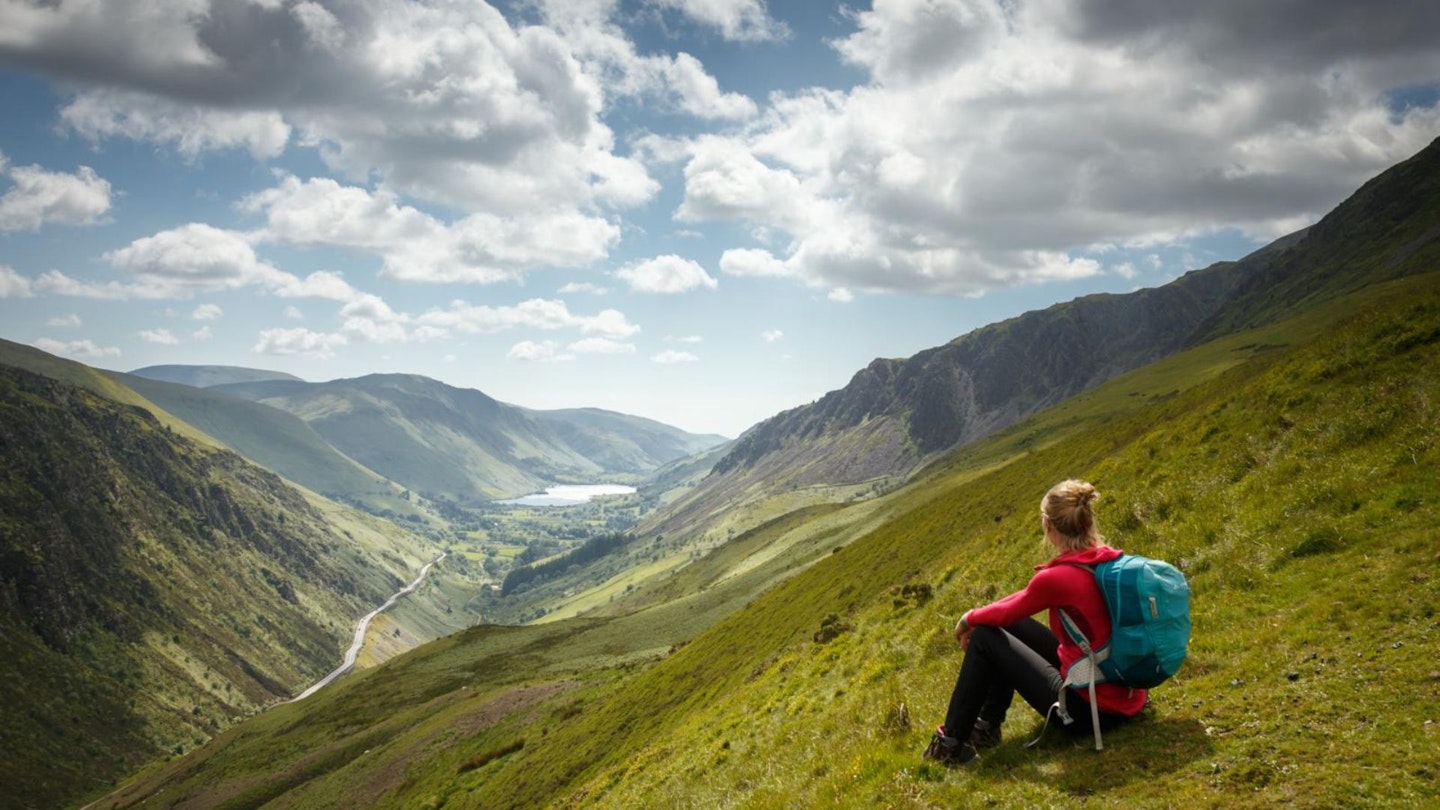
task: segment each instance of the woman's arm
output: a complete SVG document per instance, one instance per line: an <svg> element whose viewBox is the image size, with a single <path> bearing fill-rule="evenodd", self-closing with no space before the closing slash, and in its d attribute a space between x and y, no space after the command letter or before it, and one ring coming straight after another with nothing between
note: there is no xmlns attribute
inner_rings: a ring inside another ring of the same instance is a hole
<svg viewBox="0 0 1440 810"><path fill-rule="evenodd" d="M961 621L968 625L1007 626L1060 603L1055 573L1061 573L1054 568L1045 568L1035 574L1026 587L990 604L966 612ZM957 624L957 637L960 630Z"/></svg>

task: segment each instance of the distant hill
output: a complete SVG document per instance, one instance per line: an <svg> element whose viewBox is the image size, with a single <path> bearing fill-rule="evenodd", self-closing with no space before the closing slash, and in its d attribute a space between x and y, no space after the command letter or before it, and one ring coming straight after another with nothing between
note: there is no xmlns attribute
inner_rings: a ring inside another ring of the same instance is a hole
<svg viewBox="0 0 1440 810"><path fill-rule="evenodd" d="M569 445L607 469L650 473L658 467L711 449L730 441L726 437L715 434L696 435L650 419L593 408L576 409L530 410L530 414L553 430Z"/></svg>
<svg viewBox="0 0 1440 810"><path fill-rule="evenodd" d="M214 386L211 391L240 397L283 409L302 419L341 453L387 478L428 497L468 502L528 494L552 483L589 483L607 479L639 480L662 465L702 449L723 438L695 436L652 421L599 410L534 411L500 402L477 390L456 388L419 375L378 374L321 383L279 380Z"/></svg>
<svg viewBox="0 0 1440 810"><path fill-rule="evenodd" d="M276 380L300 381L299 377L282 372L221 365L156 365L133 370L130 374L147 379L180 384L200 388L207 388L227 384Z"/></svg>
<svg viewBox="0 0 1440 810"><path fill-rule="evenodd" d="M332 499L357 505L373 512L407 509L394 484L337 451L307 423L284 410L213 390L126 374L112 373L112 378L179 418L201 430L247 458L299 484ZM213 368L214 367L158 367L154 368Z"/></svg>
<svg viewBox="0 0 1440 810"><path fill-rule="evenodd" d="M731 448L733 441L726 441L696 454L672 461L659 469L639 488L641 492L665 501L673 500L677 490L692 488L700 483L713 467Z"/></svg>

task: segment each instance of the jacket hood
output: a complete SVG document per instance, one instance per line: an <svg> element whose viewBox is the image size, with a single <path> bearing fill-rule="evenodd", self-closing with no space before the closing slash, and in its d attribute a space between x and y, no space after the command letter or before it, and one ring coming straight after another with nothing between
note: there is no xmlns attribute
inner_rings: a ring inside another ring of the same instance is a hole
<svg viewBox="0 0 1440 810"><path fill-rule="evenodd" d="M1123 554L1122 550L1102 545L1081 550L1066 552L1043 564L1036 566L1036 571L1059 564L1070 564L1093 565L1112 560Z"/></svg>

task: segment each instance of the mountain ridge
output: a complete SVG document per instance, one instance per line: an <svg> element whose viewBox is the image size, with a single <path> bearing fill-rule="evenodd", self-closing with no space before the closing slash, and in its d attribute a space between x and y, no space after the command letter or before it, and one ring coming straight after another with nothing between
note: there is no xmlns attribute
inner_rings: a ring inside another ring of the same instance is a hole
<svg viewBox="0 0 1440 810"><path fill-rule="evenodd" d="M1090 295L994 323L903 359L877 359L855 374L847 385L810 404L785 411L748 429L699 486L646 524L650 530L673 532L695 524L743 494L792 487L894 485L940 454L993 433L1023 417L1178 350L1242 329L1283 318L1303 307L1375 283L1426 269L1440 242L1440 138L1419 153L1370 180L1316 224L1276 240L1241 259L1194 270L1164 286L1127 293Z"/></svg>
<svg viewBox="0 0 1440 810"><path fill-rule="evenodd" d="M249 459L326 497L361 507L373 512L406 511L408 504L399 497L400 487L339 452L307 423L287 411L226 394L216 389L109 371L112 378Z"/></svg>
<svg viewBox="0 0 1440 810"><path fill-rule="evenodd" d="M233 383L273 380L285 380L302 381L299 377L284 372L236 366L215 365L162 364L133 369L128 374L147 379L204 388Z"/></svg>
<svg viewBox="0 0 1440 810"><path fill-rule="evenodd" d="M431 498L471 502L524 495L552 483L590 483L613 477L638 479L667 463L709 446L714 438L694 435L652 420L596 409L532 410L504 403L475 389L459 388L416 374L374 374L319 383L296 381L265 381L219 385L208 390L267 404L289 412L303 420L341 453L387 478Z"/></svg>

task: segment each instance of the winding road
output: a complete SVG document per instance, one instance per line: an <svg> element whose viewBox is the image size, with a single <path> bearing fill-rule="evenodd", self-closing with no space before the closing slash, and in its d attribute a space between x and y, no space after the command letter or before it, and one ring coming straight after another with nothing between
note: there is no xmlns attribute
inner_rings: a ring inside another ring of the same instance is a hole
<svg viewBox="0 0 1440 810"><path fill-rule="evenodd" d="M445 552L435 559L423 566L415 580L407 586L394 594L382 605L364 616L357 625L352 644L346 653L342 664L333 671L288 702L299 702L327 685L353 667L356 661L370 623L379 614L392 606L402 597L416 590L422 583L431 568L449 553Z"/></svg>

